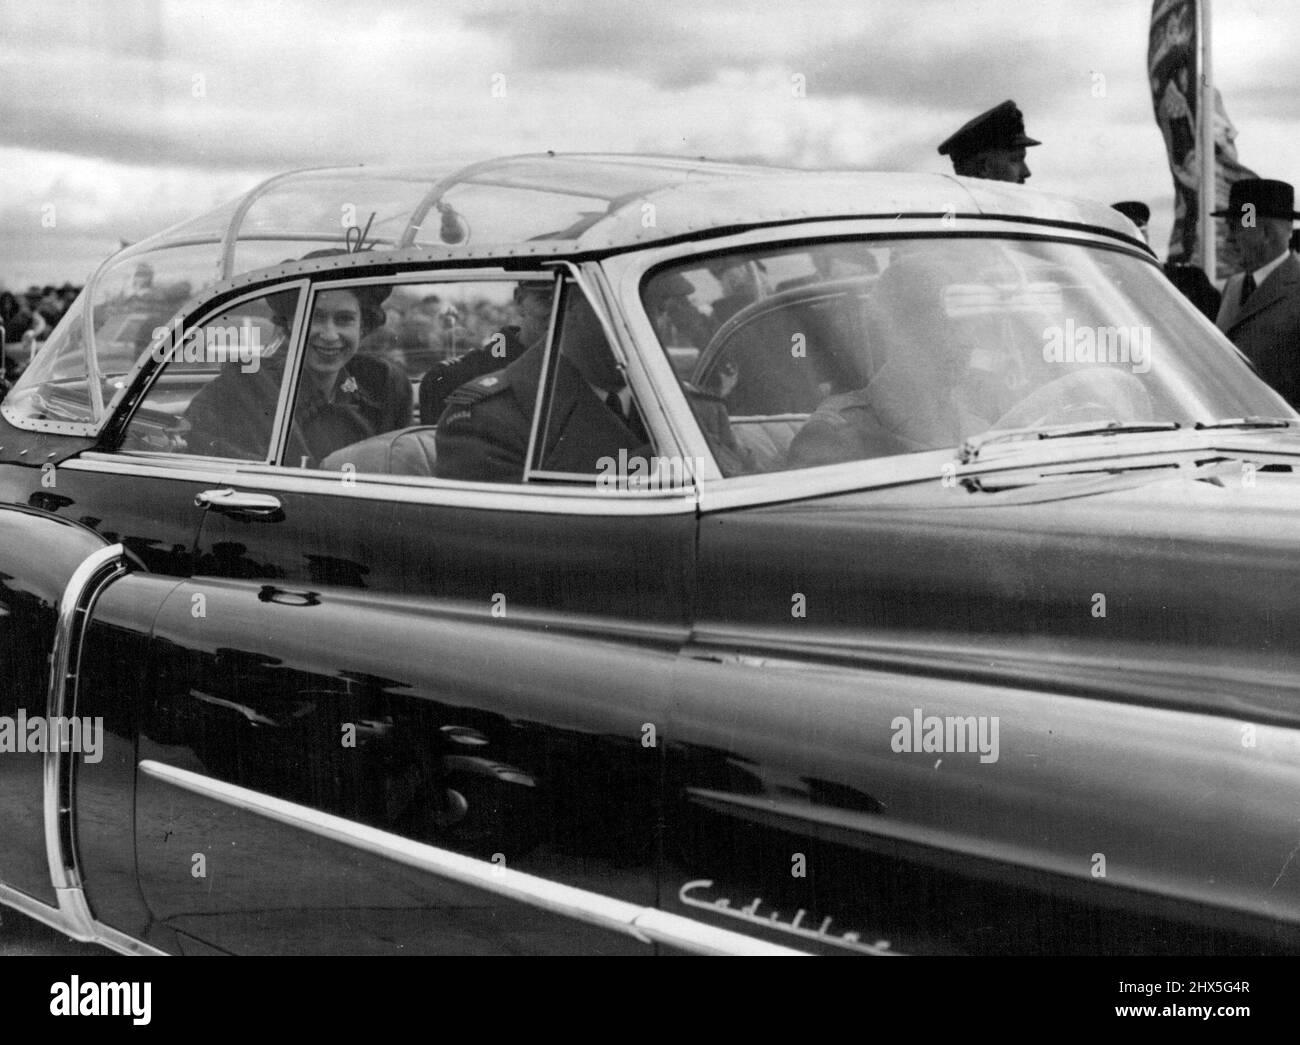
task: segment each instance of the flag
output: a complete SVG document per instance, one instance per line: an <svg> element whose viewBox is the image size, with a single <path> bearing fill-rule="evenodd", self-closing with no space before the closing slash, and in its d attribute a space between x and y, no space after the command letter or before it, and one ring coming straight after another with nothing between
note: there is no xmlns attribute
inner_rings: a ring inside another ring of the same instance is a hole
<svg viewBox="0 0 1300 1045"><path fill-rule="evenodd" d="M1148 69L1156 121L1163 136L1175 190L1175 218L1168 251L1169 261L1188 263L1199 261L1199 201L1201 165L1198 135L1198 63L1197 0L1153 0L1148 51ZM1235 146L1236 130L1227 116L1220 93L1214 89L1215 180L1213 209L1226 208L1230 186L1241 179L1257 176L1238 161ZM1216 222L1217 273L1209 277L1221 279L1241 270L1238 255L1226 239L1227 227L1225 222Z"/></svg>

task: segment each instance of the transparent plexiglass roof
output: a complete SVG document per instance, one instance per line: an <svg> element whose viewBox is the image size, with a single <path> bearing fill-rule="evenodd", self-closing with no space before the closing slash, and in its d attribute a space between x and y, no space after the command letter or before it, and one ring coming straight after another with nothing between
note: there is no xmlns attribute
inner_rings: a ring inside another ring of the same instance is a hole
<svg viewBox="0 0 1300 1045"><path fill-rule="evenodd" d="M686 181L757 176L775 169L664 157L557 155L545 154L498 159L462 168L332 168L297 171L271 178L237 200L158 234L121 252L94 278L97 284L125 285L142 261L152 265L156 257L173 263L173 284L183 275L197 293L196 281L216 282L328 248L380 250L498 246L508 249L523 243L555 240L572 242L595 224L632 202Z"/></svg>
<svg viewBox="0 0 1300 1045"><path fill-rule="evenodd" d="M324 250L365 251L367 259L393 251L412 258L429 251L444 256L533 256L626 248L715 229L811 218L922 214L998 214L1086 224L1131 236L1133 229L1118 213L1093 203L1027 192L1018 187L938 175L806 171L670 157L549 153L508 157L459 168L331 168L297 171L270 178L240 198L126 248L104 262L3 405L3 416L19 426L81 434L96 430L126 387L123 380L148 346L150 332L167 324L191 299L213 285ZM55 385L63 393L59 410L47 409L46 392Z"/></svg>

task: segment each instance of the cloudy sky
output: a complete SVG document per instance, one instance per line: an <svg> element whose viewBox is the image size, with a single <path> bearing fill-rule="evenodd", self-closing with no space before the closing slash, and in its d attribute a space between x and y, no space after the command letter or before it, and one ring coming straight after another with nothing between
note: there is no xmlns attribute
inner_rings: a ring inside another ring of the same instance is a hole
<svg viewBox="0 0 1300 1045"><path fill-rule="evenodd" d="M1172 215L1172 187L1144 73L1150 0L485 0L0 0L0 279L11 288L34 282L79 282L114 248L231 198L271 173L312 165L458 162L533 150L651 151L793 164L926 171L950 170L935 145L973 114L1010 96L1025 110L1028 132L1045 144L1030 151L1031 186L1111 201L1138 197L1154 205L1153 242L1163 255ZM1216 81L1237 129L1240 160L1261 174L1300 182L1300 26L1293 0L1214 0Z"/></svg>

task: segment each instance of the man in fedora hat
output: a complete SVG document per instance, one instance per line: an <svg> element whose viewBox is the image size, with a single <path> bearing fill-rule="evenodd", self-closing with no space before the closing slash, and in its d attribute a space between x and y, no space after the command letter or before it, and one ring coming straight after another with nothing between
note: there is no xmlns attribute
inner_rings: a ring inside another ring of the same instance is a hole
<svg viewBox="0 0 1300 1045"><path fill-rule="evenodd" d="M1229 241L1235 244L1242 258L1243 272L1228 279L1224 289L1216 324L1251 360L1260 376L1294 405L1300 404L1300 262L1289 250L1293 219L1300 217L1294 210L1294 189L1289 183L1270 179L1241 179L1231 186L1228 208L1213 214L1227 219Z"/></svg>
<svg viewBox="0 0 1300 1045"><path fill-rule="evenodd" d="M1202 269L1194 265L1171 261L1166 261L1163 266L1164 273L1180 292L1186 297L1211 321L1215 321L1221 302L1220 292L1208 278ZM1142 201L1122 201L1111 204L1112 208L1128 217L1137 227L1144 241L1149 243L1148 226L1150 218L1150 207Z"/></svg>
<svg viewBox="0 0 1300 1045"><path fill-rule="evenodd" d="M1025 160L1025 147L1042 144L1026 135L1022 113L1013 100L1008 100L971 119L938 147L939 154L951 156L955 174L1022 184L1032 175Z"/></svg>

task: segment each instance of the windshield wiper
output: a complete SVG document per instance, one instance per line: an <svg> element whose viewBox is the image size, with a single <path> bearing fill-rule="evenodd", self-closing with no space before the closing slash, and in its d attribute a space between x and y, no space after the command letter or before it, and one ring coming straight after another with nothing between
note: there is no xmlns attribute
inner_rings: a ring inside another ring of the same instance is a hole
<svg viewBox="0 0 1300 1045"><path fill-rule="evenodd" d="M983 434L970 437L964 441L960 457L962 464L973 462L987 446L1003 443L1092 436L1175 431L1182 427L1180 423L1171 421L1126 421L1113 420L1101 422L1092 421L1073 424L987 432Z"/></svg>
<svg viewBox="0 0 1300 1045"><path fill-rule="evenodd" d="M1229 428L1248 429L1267 429L1292 427L1296 422L1283 418L1251 416L1249 417L1224 419L1212 422L1196 422L1192 427L1197 430L1225 429Z"/></svg>

